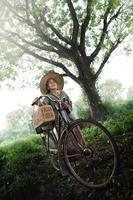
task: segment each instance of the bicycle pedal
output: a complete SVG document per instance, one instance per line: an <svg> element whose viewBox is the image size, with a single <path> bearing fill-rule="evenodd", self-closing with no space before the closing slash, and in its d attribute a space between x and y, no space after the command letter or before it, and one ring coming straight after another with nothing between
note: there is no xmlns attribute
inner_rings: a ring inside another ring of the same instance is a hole
<svg viewBox="0 0 133 200"><path fill-rule="evenodd" d="M58 150L56 149L49 149L49 152L52 154L57 154Z"/></svg>

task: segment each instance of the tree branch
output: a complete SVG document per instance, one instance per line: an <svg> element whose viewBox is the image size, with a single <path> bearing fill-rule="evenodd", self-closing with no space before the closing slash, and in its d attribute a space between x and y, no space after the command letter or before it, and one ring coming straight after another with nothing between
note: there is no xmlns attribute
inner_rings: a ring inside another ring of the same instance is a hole
<svg viewBox="0 0 133 200"><path fill-rule="evenodd" d="M24 46L20 44L13 39L12 38L3 36L3 37L12 43L13 43L21 49L26 53L40 60L48 63L51 64L60 68L64 71L66 75L73 79L75 82L79 83L79 81L78 77L77 77L70 72L63 64L47 58L41 56L33 52Z"/></svg>
<svg viewBox="0 0 133 200"><path fill-rule="evenodd" d="M43 16L41 16L42 19L46 26L50 28L56 35L58 38L67 44L71 45L71 42L60 34L60 33L53 25L48 22L47 21L45 17Z"/></svg>
<svg viewBox="0 0 133 200"><path fill-rule="evenodd" d="M24 22L35 29L38 34L44 41L58 49L60 52L63 51L68 54L71 58L70 54L71 55L69 52L69 49L68 49L53 39L52 39L45 34L41 29L39 26L37 17L34 14L35 20L35 24L28 20L24 18L19 15L18 14L11 5L10 3L5 0L4 2L5 4L8 8L14 15L18 17L18 19Z"/></svg>
<svg viewBox="0 0 133 200"><path fill-rule="evenodd" d="M37 49L46 51L55 53L59 56L65 58L69 60L72 60L72 56L71 58L66 52L62 51L59 50L52 47L53 46L44 45L46 44L40 45L36 44L32 42L28 41L22 37L17 33L9 31L2 30L6 33L9 33L12 37L12 39L15 35L16 36L23 42L29 45L37 48Z"/></svg>
<svg viewBox="0 0 133 200"><path fill-rule="evenodd" d="M118 18L119 14L120 16L121 10L122 7L120 7L115 14L115 15L112 16L108 22L108 25L114 20L117 18Z"/></svg>
<svg viewBox="0 0 133 200"><path fill-rule="evenodd" d="M75 75L73 78L73 74L69 74L69 76L68 73L61 73L63 74L59 74L64 77L70 76L69 77L79 84L80 84L79 78L77 77ZM76 79L75 81L75 76L76 78Z"/></svg>
<svg viewBox="0 0 133 200"><path fill-rule="evenodd" d="M54 49L52 46L44 45L46 44L40 45L36 44L32 42L28 41L22 37L17 33L9 31L6 31L4 30L5 33L9 33L12 37L16 36L22 41L27 44L37 48L40 50L48 51L49 52L53 52L60 56L71 60L72 59L68 57L68 54L65 54L65 52L57 50L58 49Z"/></svg>
<svg viewBox="0 0 133 200"><path fill-rule="evenodd" d="M105 65L112 53L118 46L122 41L121 42L119 38L116 43L112 43L111 48L110 47L109 51L106 52L103 60L101 64L100 65L99 69L97 71L94 76L95 81L96 80L101 72Z"/></svg>
<svg viewBox="0 0 133 200"><path fill-rule="evenodd" d="M17 13L9 2L5 0L2 0L5 5L6 7L7 5L7 7L14 15L18 17L19 20L24 22L30 26L33 26L33 23L29 20L24 18Z"/></svg>
<svg viewBox="0 0 133 200"><path fill-rule="evenodd" d="M66 0L66 1L68 5L69 10L73 21L73 28L72 39L72 43L75 45L73 46L77 45L77 41L79 30L79 24L75 10L73 4L71 0Z"/></svg>
<svg viewBox="0 0 133 200"><path fill-rule="evenodd" d="M37 31L42 37L44 40L45 38L45 41L51 45L52 45L61 51L67 52L68 54L68 49L62 45L58 42L53 39L52 39L45 34L41 29L39 25L40 21L39 23L38 16L37 18L35 11L34 13L35 6L35 2L36 1L32 0L33 15L33 16L35 20L35 24L34 26ZM53 29L56 33L57 35L61 37L60 33L50 24L47 22L47 26L50 26L52 30Z"/></svg>
<svg viewBox="0 0 133 200"><path fill-rule="evenodd" d="M120 13L121 7L119 8L115 15L112 16L108 22L107 19L111 8L109 7L111 6L108 6L104 15L103 23L103 27L100 38L99 42L96 48L93 52L89 57L90 62L92 62L96 56L97 56L101 49L105 38L105 36L107 32L108 27L113 20L117 18Z"/></svg>
<svg viewBox="0 0 133 200"><path fill-rule="evenodd" d="M5 30L4 31L4 32L10 34L12 36L16 36L22 41L27 44L37 48L41 50L49 51L52 52L56 53L59 51L55 49L51 46L48 46L44 44L43 45L39 45L32 42L28 41L18 34L18 33Z"/></svg>
<svg viewBox="0 0 133 200"><path fill-rule="evenodd" d="M87 14L81 26L81 29L80 42L79 50L83 53L84 56L85 54L85 36L86 30L88 26L90 20L91 14L91 7L90 9L91 4L90 0L86 1L88 2L87 5L87 9L86 10Z"/></svg>
<svg viewBox="0 0 133 200"><path fill-rule="evenodd" d="M35 24L34 27L38 34L43 40L44 41L49 44L53 46L61 51L67 52L68 54L69 50L69 49L65 47L53 39L52 39L44 33L38 25L39 24Z"/></svg>
<svg viewBox="0 0 133 200"><path fill-rule="evenodd" d="M25 0L26 13L27 18L30 22L29 11L29 0Z"/></svg>
<svg viewBox="0 0 133 200"><path fill-rule="evenodd" d="M106 33L108 26L107 19L110 9L110 5L109 8L108 6L104 15L103 23L103 27L100 38L99 42L96 48L93 52L89 57L89 60L91 60L91 63L98 54L102 47Z"/></svg>

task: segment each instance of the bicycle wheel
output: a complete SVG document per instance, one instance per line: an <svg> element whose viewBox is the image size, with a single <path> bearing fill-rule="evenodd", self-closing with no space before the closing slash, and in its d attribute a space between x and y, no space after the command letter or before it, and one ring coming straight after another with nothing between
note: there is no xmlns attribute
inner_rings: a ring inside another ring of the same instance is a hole
<svg viewBox="0 0 133 200"><path fill-rule="evenodd" d="M69 127L64 139L64 145L63 145L65 160L68 167L73 176L77 179L76 180L85 186L93 188L98 188L106 186L109 182L115 173L117 165L118 156L116 155L118 154L117 147L113 139L108 130L99 123L95 121L91 120L87 120L82 119L78 120L77 120L73 123Z"/></svg>
<svg viewBox="0 0 133 200"><path fill-rule="evenodd" d="M58 171L60 170L59 166L58 155L58 139L54 132L52 131L50 131L50 132L44 135L45 136L42 136L46 138L43 138L43 144L47 153L51 163L54 169L56 169Z"/></svg>

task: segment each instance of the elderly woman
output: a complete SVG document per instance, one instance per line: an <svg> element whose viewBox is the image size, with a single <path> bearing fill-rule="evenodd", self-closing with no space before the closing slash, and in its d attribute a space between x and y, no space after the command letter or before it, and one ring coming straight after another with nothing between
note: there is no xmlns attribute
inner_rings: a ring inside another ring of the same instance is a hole
<svg viewBox="0 0 133 200"><path fill-rule="evenodd" d="M36 104L41 106L43 104L47 104L51 105L55 113L56 118L54 124L53 122L44 127L43 129L48 130L52 129L55 127L57 131L57 133L61 133L62 131L65 127L65 123L68 123L74 120L74 118L71 114L72 108L72 102L67 94L63 91L64 81L64 80L61 75L53 71L49 71L48 73L43 76L40 82L40 88L41 92L43 95L41 99L42 99L42 103L37 97L33 102L32 105L35 104ZM79 129L75 130L78 137L83 143L82 139ZM67 174L66 166L63 171L63 175L64 174L68 175ZM61 130L58 129L61 128ZM62 167L63 169L63 164ZM60 127L59 125L60 123Z"/></svg>

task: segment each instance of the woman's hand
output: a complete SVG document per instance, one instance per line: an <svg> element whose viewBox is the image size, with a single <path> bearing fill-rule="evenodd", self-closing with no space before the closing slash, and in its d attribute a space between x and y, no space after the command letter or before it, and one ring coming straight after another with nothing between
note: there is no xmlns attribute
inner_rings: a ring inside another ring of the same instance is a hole
<svg viewBox="0 0 133 200"><path fill-rule="evenodd" d="M65 101L61 103L63 109L65 109L69 107L68 101Z"/></svg>

